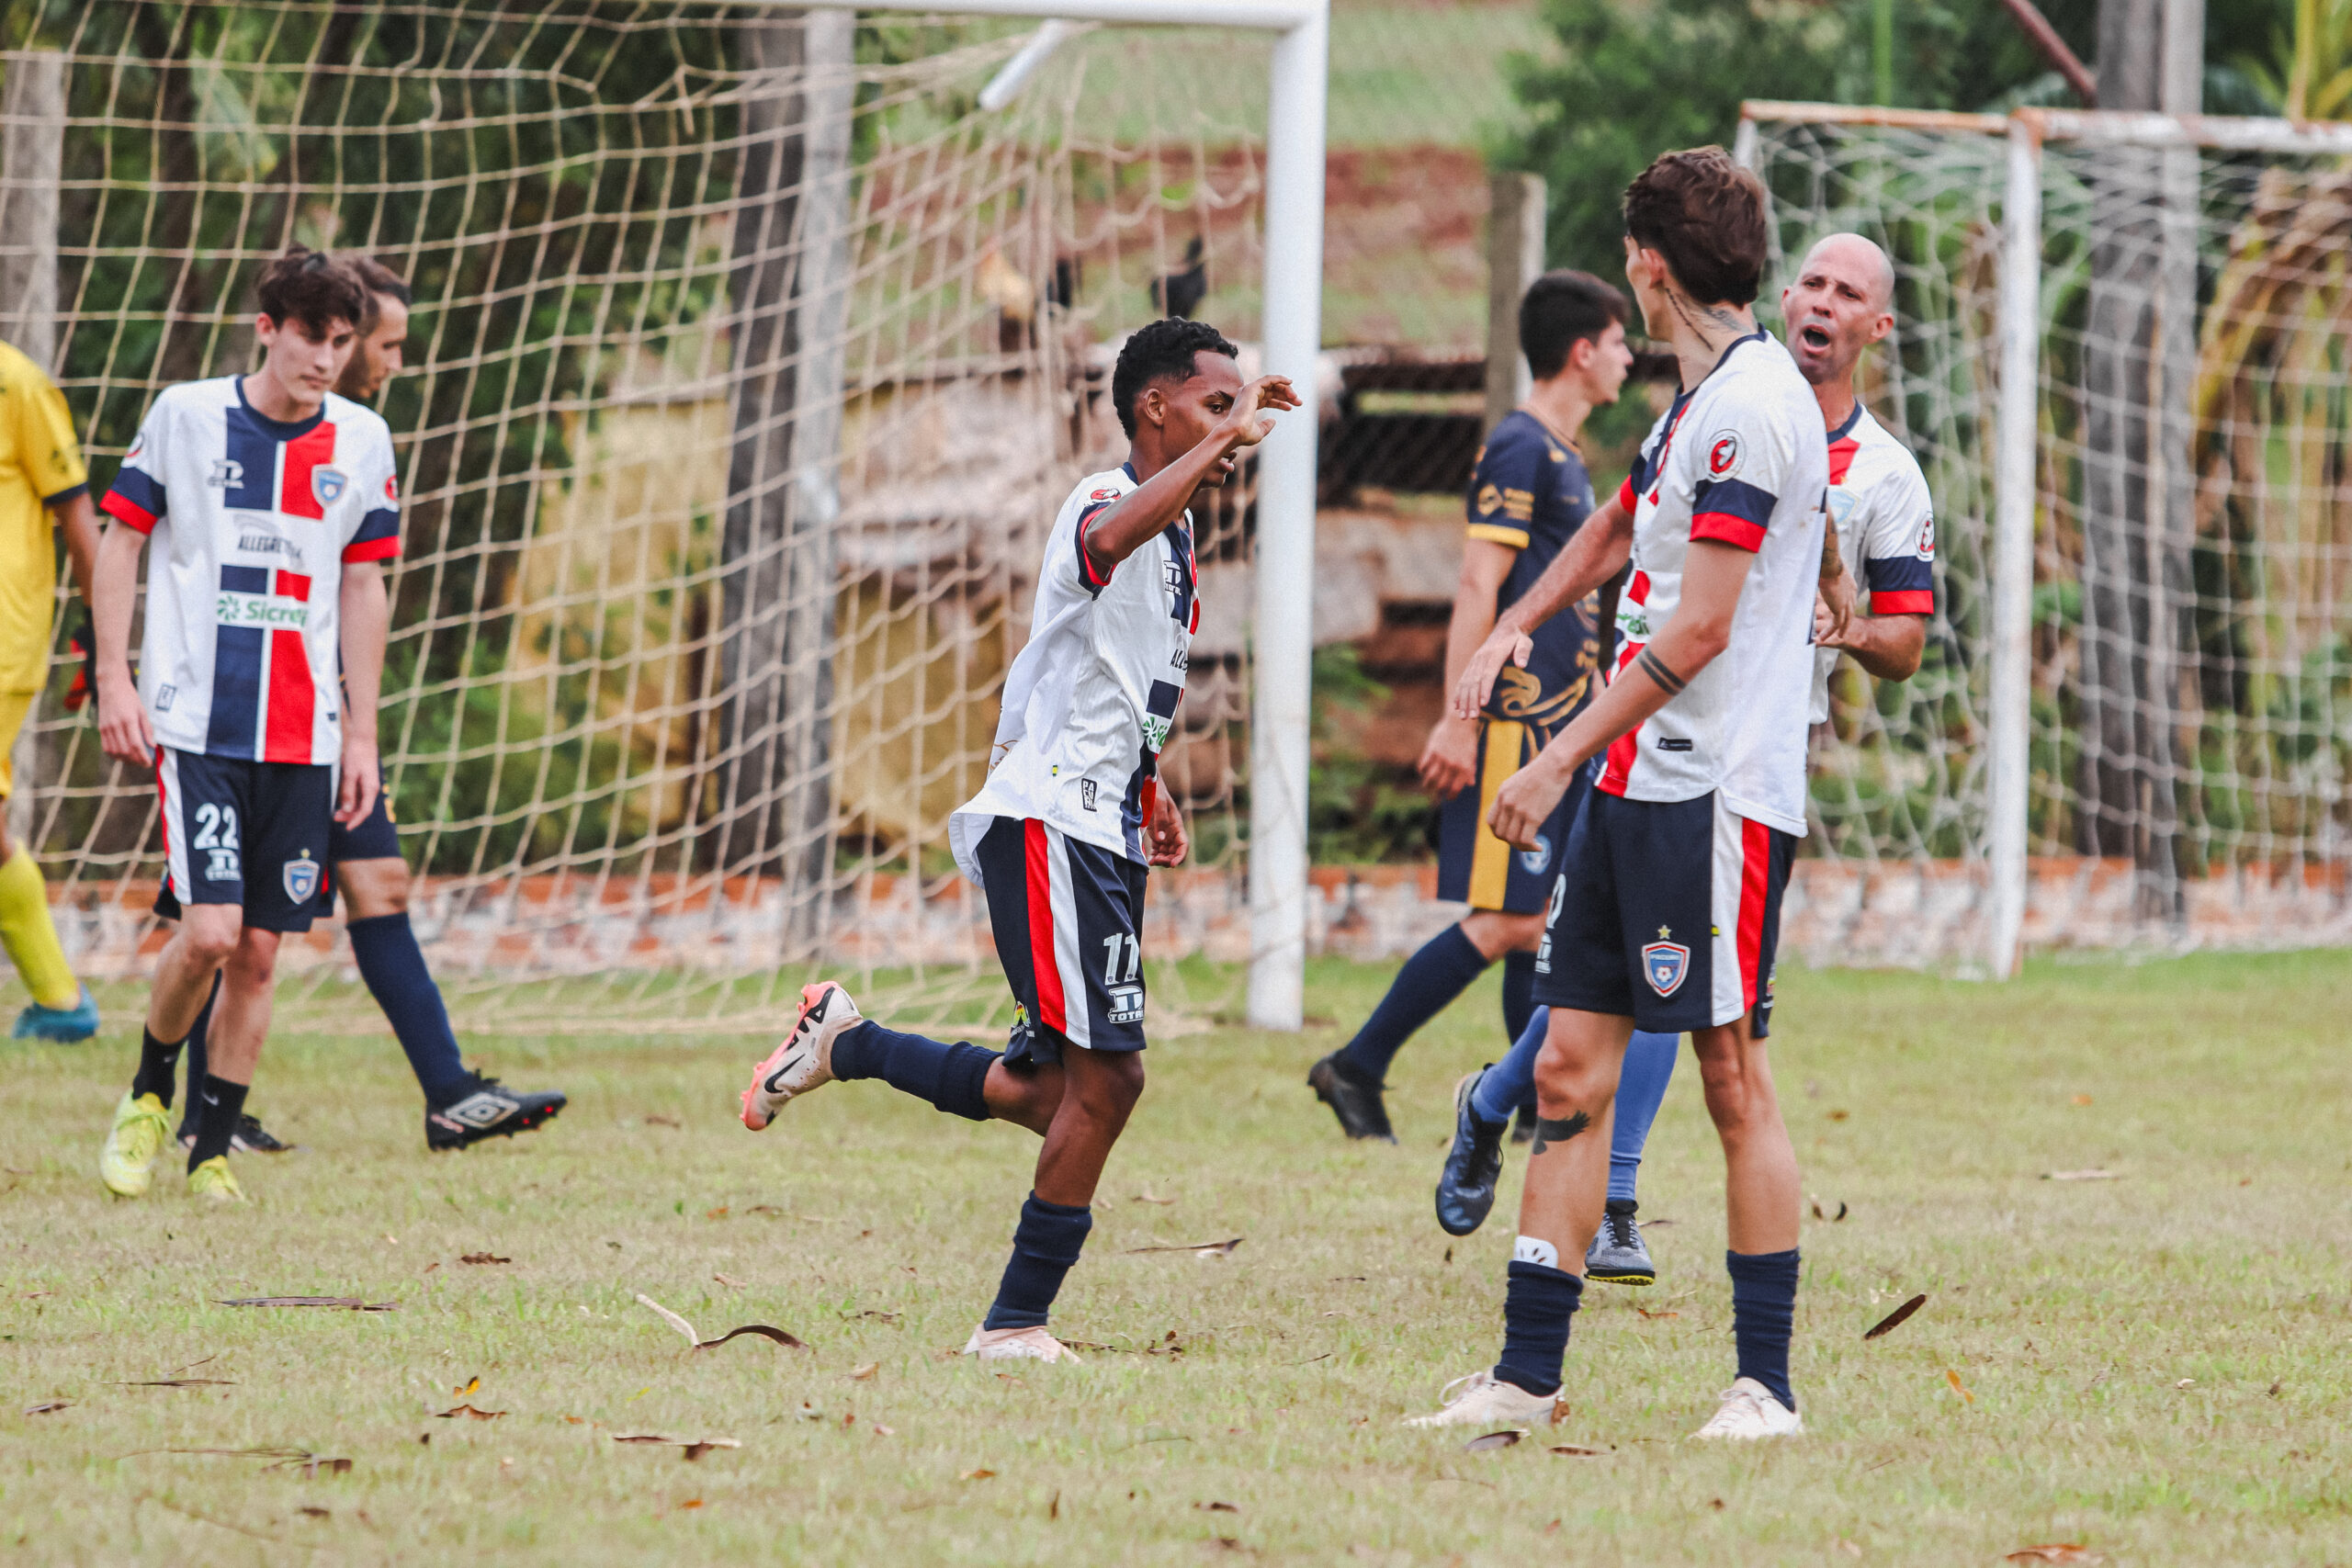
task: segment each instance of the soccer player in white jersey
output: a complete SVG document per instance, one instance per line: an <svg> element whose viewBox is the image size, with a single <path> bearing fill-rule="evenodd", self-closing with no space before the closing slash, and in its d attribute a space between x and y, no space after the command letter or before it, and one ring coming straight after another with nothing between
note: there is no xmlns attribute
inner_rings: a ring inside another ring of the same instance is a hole
<svg viewBox="0 0 2352 1568"><path fill-rule="evenodd" d="M410 875L392 818L392 801L381 780L372 812L356 824L331 823L325 851L329 891L344 900L345 927L355 964L401 1046L425 1098L424 1135L429 1151L458 1149L492 1136L508 1136L543 1125L568 1103L562 1092L517 1090L465 1067L443 998L409 920ZM354 254L337 258L362 286L366 316L335 390L355 403L370 403L402 367L413 295L403 278L371 257ZM282 1152L288 1149L249 1111L241 1117L232 1141L232 1152ZM196 1086L207 1068L211 1003L208 1003L186 1042L188 1083ZM178 1129L181 1143L193 1144L193 1108Z"/></svg>
<svg viewBox="0 0 2352 1568"><path fill-rule="evenodd" d="M1177 803L1158 785L1158 760L1174 724L1200 615L1191 501L1230 478L1239 452L1273 430L1269 412L1300 406L1289 381L1272 375L1243 383L1235 346L1204 323L1170 318L1140 329L1120 349L1111 394L1131 446L1125 465L1081 479L1047 533L1028 641L1007 674L987 782L950 819L950 844L959 867L986 895L997 953L1019 1009L1005 1052L894 1032L864 1018L840 985L822 981L805 987L796 1028L756 1069L741 1102L743 1125L759 1132L792 1100L836 1079L878 1078L953 1115L1014 1122L1045 1138L996 1300L965 1349L983 1359L1076 1359L1046 1328L1050 1308L1091 1226L1091 1201L1108 1156L1142 1090L1146 989L1140 944L1146 866L1181 864L1188 845Z"/></svg>
<svg viewBox="0 0 2352 1568"><path fill-rule="evenodd" d="M1863 236L1843 232L1825 237L1808 252L1781 299L1792 358L1813 389L1826 430L1831 525L1840 559L1856 562L1869 606L1839 626L1826 604L1816 613L1816 665L1808 721L1818 726L1829 717L1828 681L1841 649L1877 679L1903 682L1917 671L1934 604L1932 503L1924 477L1909 449L1873 419L1858 399L1853 381L1862 353L1892 330L1893 268L1882 250ZM1679 1037L1636 1032L1628 1048L1613 1110L1610 1190L1603 1222L1586 1255L1587 1280L1647 1285L1656 1270L1636 1222L1636 1178L1647 1134L1673 1069ZM1549 1019L1540 1009L1508 1057L1480 1080L1480 1093L1507 1097L1530 1086ZM1768 972L1753 1023L1758 1039L1769 1031L1772 982ZM1449 1193L1441 1180L1439 1208L1445 1213Z"/></svg>
<svg viewBox="0 0 2352 1568"><path fill-rule="evenodd" d="M1813 626L1824 550L1826 457L1817 405L1787 350L1756 326L1751 309L1768 251L1764 191L1719 148L1662 154L1625 193L1627 273L1651 337L1671 344L1680 363L1681 389L1652 431L1621 494L1611 570L1629 548L1633 573L1621 600L1613 679L1602 695L1499 792L1489 819L1498 837L1526 844L1589 759L1605 761L1572 827L1538 960L1536 998L1552 1009L1536 1073L1539 1119L1509 1273L1503 1350L1495 1366L1457 1381L1442 1409L1416 1424L1500 1423L1550 1417L1555 1407L1571 1319L1581 1299L1585 1251L1604 1214L1612 1096L1631 1032L1690 1032L1726 1159L1736 1379L1701 1436L1760 1437L1800 1430L1786 1363L1798 1269L1798 1170L1752 1019L1773 964L1781 892L1804 820L1806 716L1814 669ZM1475 711L1501 663L1519 655L1526 627L1565 601L1541 581L1501 619L1453 694L1457 713ZM1546 576L1570 581L1595 551L1570 549Z"/></svg>
<svg viewBox="0 0 2352 1568"><path fill-rule="evenodd" d="M103 1182L122 1197L142 1194L168 1134L166 1116L178 1053L220 975L222 984L187 1168L190 1193L223 1201L243 1196L226 1157L269 1023L277 950L284 932L307 931L321 910L329 823L364 820L378 793L376 713L389 615L380 563L399 551L396 467L388 427L375 413L334 393L366 312L359 283L327 256L298 247L267 265L259 282L255 334L266 354L257 372L167 387L151 407L102 506L110 518L96 570L96 678L102 745L110 756L156 771L169 887L185 914L156 965L137 1076L118 1107L99 1161ZM141 553L155 542L137 686L127 656Z"/></svg>

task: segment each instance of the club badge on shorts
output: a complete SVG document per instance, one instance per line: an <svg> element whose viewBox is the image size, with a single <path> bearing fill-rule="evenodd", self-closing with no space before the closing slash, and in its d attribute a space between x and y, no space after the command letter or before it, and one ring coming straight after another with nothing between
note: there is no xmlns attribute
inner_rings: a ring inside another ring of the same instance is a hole
<svg viewBox="0 0 2352 1568"><path fill-rule="evenodd" d="M308 858L306 850L301 857L283 863L282 884L289 901L298 905L309 902L318 891L321 882L321 867L318 862Z"/></svg>
<svg viewBox="0 0 2352 1568"><path fill-rule="evenodd" d="M1668 929L1660 927L1660 940L1644 946L1641 950L1644 976L1660 998L1671 997L1688 974L1690 951L1687 946L1666 940Z"/></svg>

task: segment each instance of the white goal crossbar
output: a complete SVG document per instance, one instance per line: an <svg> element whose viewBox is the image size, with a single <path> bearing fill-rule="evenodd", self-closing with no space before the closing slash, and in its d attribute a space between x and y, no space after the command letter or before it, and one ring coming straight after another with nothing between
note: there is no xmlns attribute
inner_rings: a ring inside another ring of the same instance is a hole
<svg viewBox="0 0 2352 1568"><path fill-rule="evenodd" d="M1797 102L1751 101L1744 104L1734 154L1744 166L1758 168L1760 127L1824 126L2007 140L1998 274L1997 409L1987 457L1993 472L1988 670L1986 687L1984 860L1989 882L1983 931L1982 964L1996 977L2015 973L2026 921L2029 870L2037 507L2046 488L2036 390L2042 357L2043 148L2053 141L2085 147L2322 156L2352 153L2352 123L2029 108L1996 116Z"/></svg>

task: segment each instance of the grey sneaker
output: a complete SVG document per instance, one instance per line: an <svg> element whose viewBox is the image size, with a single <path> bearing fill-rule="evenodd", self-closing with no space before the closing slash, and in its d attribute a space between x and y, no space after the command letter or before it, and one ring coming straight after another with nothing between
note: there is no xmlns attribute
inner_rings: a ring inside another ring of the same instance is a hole
<svg viewBox="0 0 2352 1568"><path fill-rule="evenodd" d="M1586 1253L1587 1276L1589 1280L1633 1286L1648 1286L1655 1282L1656 1269L1634 1216L1637 1206L1635 1200L1608 1200L1601 1226Z"/></svg>

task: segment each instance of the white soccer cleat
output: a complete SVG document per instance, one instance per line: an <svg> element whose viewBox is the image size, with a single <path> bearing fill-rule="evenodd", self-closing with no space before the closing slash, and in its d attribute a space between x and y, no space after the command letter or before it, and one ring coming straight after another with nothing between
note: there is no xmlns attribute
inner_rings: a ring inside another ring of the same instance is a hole
<svg viewBox="0 0 2352 1568"><path fill-rule="evenodd" d="M756 1069L751 1086L742 1093L741 1119L748 1130L763 1131L787 1101L834 1080L830 1066L831 1044L843 1031L865 1021L848 993L835 982L822 981L805 987L796 1028Z"/></svg>
<svg viewBox="0 0 2352 1568"><path fill-rule="evenodd" d="M1558 1420L1559 1396L1534 1394L1494 1377L1491 1370L1484 1369L1447 1384L1441 1393L1442 1409L1432 1414L1408 1418L1407 1426L1429 1427L1464 1425L1512 1427L1555 1423Z"/></svg>
<svg viewBox="0 0 2352 1568"><path fill-rule="evenodd" d="M1078 1355L1057 1340L1044 1325L999 1329L975 1328L962 1353L975 1356L981 1361L1034 1359L1047 1362L1080 1363Z"/></svg>
<svg viewBox="0 0 2352 1568"><path fill-rule="evenodd" d="M1713 1416L1693 1435L1696 1438L1749 1440L1802 1434L1803 1419L1756 1380L1742 1377L1721 1394L1722 1404Z"/></svg>

